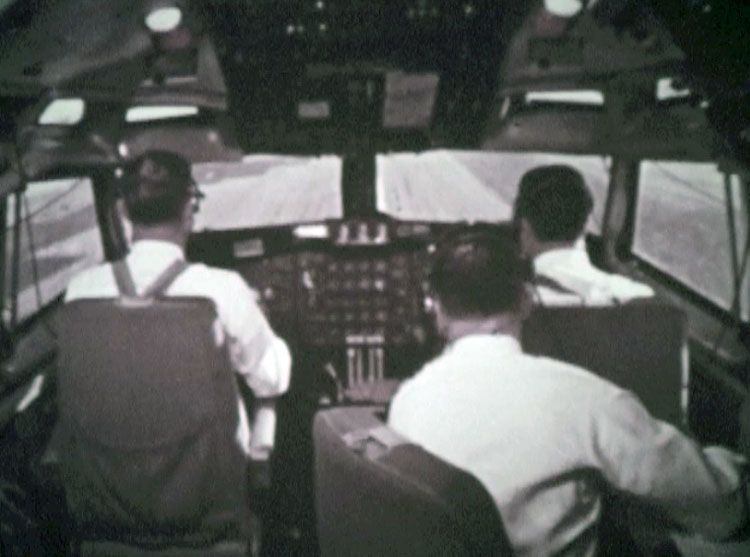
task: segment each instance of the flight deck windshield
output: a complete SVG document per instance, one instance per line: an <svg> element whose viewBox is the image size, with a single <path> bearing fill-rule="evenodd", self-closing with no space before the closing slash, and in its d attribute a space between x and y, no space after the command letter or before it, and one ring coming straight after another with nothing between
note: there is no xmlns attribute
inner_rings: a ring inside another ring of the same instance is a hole
<svg viewBox="0 0 750 557"><path fill-rule="evenodd" d="M237 162L200 163L193 166L193 175L205 195L195 219L194 231L209 230L222 230L274 226L339 218L343 216L341 189L341 158L336 156L300 157L273 155L250 155Z"/></svg>
<svg viewBox="0 0 750 557"><path fill-rule="evenodd" d="M587 226L589 232L600 233L609 176L609 159L604 157L538 153L459 151L438 150L421 153L400 153L377 156L377 202L379 211L401 220L452 222L460 221L477 222L500 222L510 220L520 178L525 172L538 166L550 164L568 164L581 172L594 198L594 210Z"/></svg>
<svg viewBox="0 0 750 557"><path fill-rule="evenodd" d="M595 207L587 229L594 234L600 233L609 176L609 160L605 157L538 153L483 152L437 150L421 153L393 153L377 155L376 199L378 211L399 220L441 222L500 222L510 220L519 180L526 171L543 164L568 164L581 171L594 197ZM238 162L202 163L194 165L193 174L206 196L196 217L194 230L224 230L285 225L342 218L341 158L337 156L301 157L274 155L251 155Z"/></svg>

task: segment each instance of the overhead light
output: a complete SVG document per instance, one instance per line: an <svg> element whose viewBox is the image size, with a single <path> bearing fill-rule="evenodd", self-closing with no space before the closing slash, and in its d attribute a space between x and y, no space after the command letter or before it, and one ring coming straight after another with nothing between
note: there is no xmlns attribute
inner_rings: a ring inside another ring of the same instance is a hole
<svg viewBox="0 0 750 557"><path fill-rule="evenodd" d="M676 79L669 77L659 78L656 87L656 96L658 101L662 101L677 98L689 97L691 94L691 90L683 84L679 83Z"/></svg>
<svg viewBox="0 0 750 557"><path fill-rule="evenodd" d="M546 103L569 104L599 106L603 106L605 102L604 96L599 90L568 90L566 91L532 91L526 92L524 100L526 104L536 102Z"/></svg>
<svg viewBox="0 0 750 557"><path fill-rule="evenodd" d="M583 8L583 0L544 0L544 6L547 11L556 16L565 18L574 16L580 12Z"/></svg>
<svg viewBox="0 0 750 557"><path fill-rule="evenodd" d="M198 114L198 107L185 105L154 105L152 106L135 106L128 109L125 118L127 122L138 122L176 118L193 116Z"/></svg>
<svg viewBox="0 0 750 557"><path fill-rule="evenodd" d="M39 117L38 122L41 125L66 125L71 126L79 123L83 118L85 111L85 103L83 99L79 98L62 98L60 99L55 99L47 105L45 109Z"/></svg>
<svg viewBox="0 0 750 557"><path fill-rule="evenodd" d="M182 20L182 12L179 7L172 5L161 5L151 10L145 17L145 23L149 30L155 33L167 33L177 28L180 24Z"/></svg>

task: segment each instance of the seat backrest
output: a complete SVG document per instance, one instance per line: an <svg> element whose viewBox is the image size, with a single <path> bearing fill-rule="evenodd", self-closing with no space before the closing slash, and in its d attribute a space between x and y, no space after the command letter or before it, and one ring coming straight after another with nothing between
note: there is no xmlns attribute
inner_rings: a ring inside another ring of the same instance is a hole
<svg viewBox="0 0 750 557"><path fill-rule="evenodd" d="M349 407L325 410L316 414L313 431L315 451L315 493L319 543L322 556L343 555L373 556L388 555L510 555L510 545L494 502L477 479L400 438L379 420L376 407Z"/></svg>
<svg viewBox="0 0 750 557"><path fill-rule="evenodd" d="M142 536L151 543L157 537L194 539L197 544L225 537L244 537L247 511L246 460L235 438L238 421L237 388L219 332L215 308L210 300L198 298L78 299L62 306L59 318L59 359L58 384L59 424L65 438L60 450L63 478L71 512L85 535L137 541Z"/></svg>
<svg viewBox="0 0 750 557"><path fill-rule="evenodd" d="M547 356L581 366L614 383L635 393L655 417L683 427L687 422L687 396L688 390L686 328L686 315L678 308L658 301L638 301L618 306L596 307L538 307L524 324L522 338L524 351L531 354Z"/></svg>

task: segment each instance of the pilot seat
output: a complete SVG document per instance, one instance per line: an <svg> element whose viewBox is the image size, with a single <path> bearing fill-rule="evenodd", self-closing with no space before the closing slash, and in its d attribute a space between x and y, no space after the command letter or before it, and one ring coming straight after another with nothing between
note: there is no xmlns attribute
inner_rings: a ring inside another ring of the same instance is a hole
<svg viewBox="0 0 750 557"><path fill-rule="evenodd" d="M448 555L457 556L491 555L502 556L513 554L496 505L480 482L471 475L448 464L406 440L384 425L379 416L379 407L355 406L329 409L318 412L313 427L315 470L316 513L320 551L323 557L342 555L372 556L393 555L426 556Z"/></svg>
<svg viewBox="0 0 750 557"><path fill-rule="evenodd" d="M124 263L114 264L120 295L117 299L79 299L63 305L59 320L58 425L56 435L62 481L77 534L70 552L82 555L246 555L252 545L253 531L248 495L248 462L236 440L238 417L238 392L226 350L215 331L218 324L214 303L204 298L165 297L163 293L182 268L171 269L142 295L137 295Z"/></svg>

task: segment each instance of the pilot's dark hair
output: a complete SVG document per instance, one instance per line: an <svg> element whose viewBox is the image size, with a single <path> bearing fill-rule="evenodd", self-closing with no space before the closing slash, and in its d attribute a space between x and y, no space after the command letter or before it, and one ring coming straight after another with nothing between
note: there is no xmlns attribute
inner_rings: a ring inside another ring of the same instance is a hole
<svg viewBox="0 0 750 557"><path fill-rule="evenodd" d="M519 309L525 285L531 277L531 270L528 262L521 257L516 243L509 238L487 232L470 232L446 239L438 246L429 277L429 286L447 313L455 317L487 316Z"/></svg>
<svg viewBox="0 0 750 557"><path fill-rule="evenodd" d="M188 202L195 187L189 162L179 155L168 151L154 150L147 152L130 162L123 170L121 181L121 189L129 216L133 223L145 225L152 225L176 221L180 219L186 202Z"/></svg>
<svg viewBox="0 0 750 557"><path fill-rule="evenodd" d="M517 222L522 217L528 220L537 238L541 241L555 241L572 242L582 235L588 217L593 207L593 199L580 172L567 165L550 165L539 167L526 172L521 179L514 209L514 218Z"/></svg>

